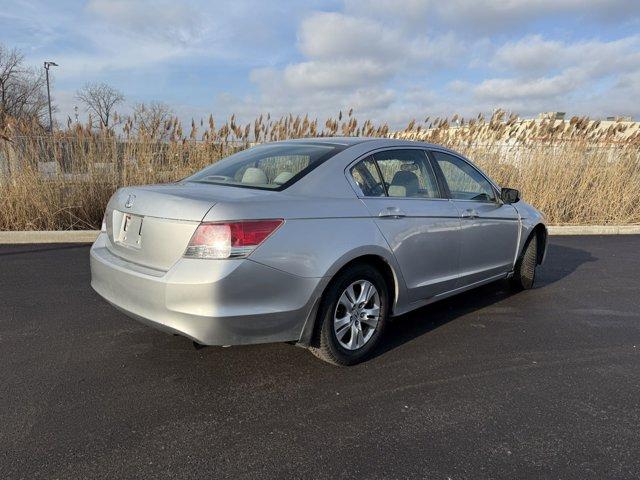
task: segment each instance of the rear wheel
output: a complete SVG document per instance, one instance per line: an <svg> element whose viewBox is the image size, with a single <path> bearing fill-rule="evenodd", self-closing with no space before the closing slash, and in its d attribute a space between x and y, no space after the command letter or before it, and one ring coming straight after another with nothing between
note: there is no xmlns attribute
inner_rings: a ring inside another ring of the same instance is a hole
<svg viewBox="0 0 640 480"><path fill-rule="evenodd" d="M316 332L310 349L314 355L323 360L336 365L353 365L362 361L373 351L379 342L387 319L388 303L388 290L383 276L374 268L365 264L351 266L339 273L337 277L332 280L321 301L316 324Z"/></svg>
<svg viewBox="0 0 640 480"><path fill-rule="evenodd" d="M522 255L518 261L514 270L514 275L512 279L512 285L519 290L531 289L534 283L537 264L537 235L534 234L529 240Z"/></svg>

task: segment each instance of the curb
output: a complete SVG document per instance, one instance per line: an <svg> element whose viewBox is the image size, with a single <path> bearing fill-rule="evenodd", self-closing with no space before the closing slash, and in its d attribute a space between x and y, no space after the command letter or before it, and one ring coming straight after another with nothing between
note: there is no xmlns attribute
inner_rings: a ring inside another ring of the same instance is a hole
<svg viewBox="0 0 640 480"><path fill-rule="evenodd" d="M77 231L0 231L0 244L27 244L50 243L93 243L100 232L96 230L81 230Z"/></svg>
<svg viewBox="0 0 640 480"><path fill-rule="evenodd" d="M640 234L640 225L632 225L590 226L582 226L564 225L562 226L548 226L548 233L551 235L615 235L636 234Z"/></svg>
<svg viewBox="0 0 640 480"><path fill-rule="evenodd" d="M93 243L101 231L95 230L79 230L77 231L0 231L0 244L26 244L49 243ZM620 225L616 226L549 226L548 229L549 234L554 236L561 235L569 235L573 236L582 235L613 235L640 234L640 225Z"/></svg>

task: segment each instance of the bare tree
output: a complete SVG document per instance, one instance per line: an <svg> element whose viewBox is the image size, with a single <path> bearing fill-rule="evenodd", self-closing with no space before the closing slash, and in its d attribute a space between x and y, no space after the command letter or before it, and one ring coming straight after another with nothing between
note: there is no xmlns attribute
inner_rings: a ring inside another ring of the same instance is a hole
<svg viewBox="0 0 640 480"><path fill-rule="evenodd" d="M170 133L169 122L172 121L174 113L168 105L160 102L151 102L147 104L143 103L139 103L134 106L132 120L134 132L139 135L144 135L154 140L164 140L169 137Z"/></svg>
<svg viewBox="0 0 640 480"><path fill-rule="evenodd" d="M5 115L21 119L29 119L34 118L43 123L47 110L46 81L42 70L30 68L24 65L24 57L21 52L16 49L10 50L0 44L0 125Z"/></svg>
<svg viewBox="0 0 640 480"><path fill-rule="evenodd" d="M109 123L113 116L115 107L124 101L124 96L121 92L105 83L87 83L81 89L77 91L76 97L84 104L87 110L94 113L98 118L103 126L109 128Z"/></svg>

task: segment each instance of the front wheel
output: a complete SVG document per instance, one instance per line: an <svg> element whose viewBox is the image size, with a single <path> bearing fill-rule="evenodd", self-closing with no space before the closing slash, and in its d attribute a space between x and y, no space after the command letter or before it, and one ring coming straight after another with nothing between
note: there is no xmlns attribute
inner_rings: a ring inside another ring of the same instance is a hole
<svg viewBox="0 0 640 480"><path fill-rule="evenodd" d="M512 284L516 290L520 290L531 289L534 285L537 263L537 236L534 234L529 240L521 257L518 261L514 270L514 275L512 279Z"/></svg>
<svg viewBox="0 0 640 480"><path fill-rule="evenodd" d="M388 304L388 289L384 278L377 269L365 264L348 267L334 278L323 296L318 313L315 336L310 349L314 355L323 360L336 365L354 365L365 359L375 348L379 342L387 320Z"/></svg>

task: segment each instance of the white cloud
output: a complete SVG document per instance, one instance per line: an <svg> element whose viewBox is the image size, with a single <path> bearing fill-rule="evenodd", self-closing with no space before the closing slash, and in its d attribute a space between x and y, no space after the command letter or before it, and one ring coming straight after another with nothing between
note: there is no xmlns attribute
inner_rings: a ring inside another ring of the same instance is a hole
<svg viewBox="0 0 640 480"><path fill-rule="evenodd" d="M417 36L398 25L391 25L374 19L338 13L316 12L304 19L299 26L297 47L305 59L279 68L270 67L254 69L249 76L259 90L258 96L245 99L245 103L262 105L262 111L270 109L301 112L307 111L333 113L338 110L353 107L366 114L374 114L382 108L399 108L404 100L395 89L390 87L391 83L419 75L429 66L441 65L463 50L457 39L452 33L430 38L424 33ZM413 105L424 105L426 97L416 95L414 90Z"/></svg>
<svg viewBox="0 0 640 480"><path fill-rule="evenodd" d="M586 40L573 43L547 40L538 35L524 38L516 42L510 42L498 48L490 63L494 68L513 73L509 78L486 78L472 89L476 101L491 102L514 109L523 108L527 110L545 105L547 110L558 109L561 104L572 109L581 109L584 113L609 114L615 109L612 102L621 100L624 85L629 86L640 73L640 36L632 36L614 41Z"/></svg>
<svg viewBox="0 0 640 480"><path fill-rule="evenodd" d="M87 11L94 14L101 19L108 23L110 29L114 29L126 34L138 37L151 38L171 44L179 43L184 44L198 40L203 31L201 23L202 18L193 6L165 0L156 1L144 0L129 1L125 0L90 0L86 6Z"/></svg>
<svg viewBox="0 0 640 480"><path fill-rule="evenodd" d="M226 97L225 104L230 107L233 101L247 111L270 111L278 114L311 112L321 116L354 106L361 115L395 120L460 113L467 116L500 108L510 109L524 115L533 115L542 110L573 109L598 115L611 113L602 97L616 98L621 87L613 88L610 83L627 74L627 85L634 80L633 73L640 69L639 56L640 37L632 36L613 41L587 40L568 42L532 35L500 44L493 38L481 35L471 41L462 39L450 29L430 29L441 18L445 24L457 25L461 22L483 22L487 14L495 17L492 21L528 20L547 13L578 12L583 5L577 0L543 0L535 3L519 0L503 1L491 0L439 2L412 0L399 7L397 2L348 0L344 12L315 12L302 19L298 28L296 46L303 59L286 65L253 69L250 77L258 93L241 99L236 96ZM595 0L591 12L613 5L635 10L634 5L622 0ZM443 68L450 78L438 84ZM465 75L464 65L471 66L471 75ZM459 78L446 70L459 72L463 75Z"/></svg>
<svg viewBox="0 0 640 480"><path fill-rule="evenodd" d="M56 61L61 67L54 73L61 79L83 78L87 79L104 78L104 75L110 71L134 70L138 71L146 67L155 65L176 58L185 53L183 49L167 46L158 47L158 45L141 43L134 48L128 48L126 43L115 40L110 43L109 47L94 53L76 53L60 54L56 56Z"/></svg>
<svg viewBox="0 0 640 480"><path fill-rule="evenodd" d="M196 53L206 32L200 21L200 17L188 6L181 6L167 1L153 2L146 0L131 2L120 0L90 0L83 9L76 12L76 19L66 18L58 24L58 30L69 30L75 41L74 48L67 48L55 54L55 60L61 67L54 72L58 78L67 80L81 77L87 80L103 77L110 72L137 70L150 66L160 65L174 59L187 57ZM55 45L64 44L66 40L61 37L54 40ZM45 57L40 55L36 60L40 63ZM40 23L39 17L35 17L32 21Z"/></svg>
<svg viewBox="0 0 640 480"><path fill-rule="evenodd" d="M391 60L398 57L398 52L409 50L409 56L414 54L413 45L408 45L398 30L391 29L376 21L366 18L350 16L334 12L317 12L302 21L299 31L299 49L305 56L321 59L330 59L343 58L350 59L363 56L384 61Z"/></svg>
<svg viewBox="0 0 640 480"><path fill-rule="evenodd" d="M558 41L545 40L541 35L534 35L519 40L515 42L509 42L498 48L492 61L493 66L500 69L511 69L523 72L546 72L563 64L563 56L566 45Z"/></svg>
<svg viewBox="0 0 640 480"><path fill-rule="evenodd" d="M427 30L417 33L388 21L334 12L318 12L312 14L301 22L298 32L298 47L301 53L308 57L326 60L365 58L381 62L385 62L389 65L407 64L413 61L444 61L461 51L464 47L452 32L435 36L427 36Z"/></svg>
<svg viewBox="0 0 640 480"><path fill-rule="evenodd" d="M384 64L378 63L369 59L355 59L348 61L315 61L303 62L287 66L283 72L284 87L289 87L295 90L304 92L317 89L339 89L362 85L366 85L388 77L390 73Z"/></svg>
<svg viewBox="0 0 640 480"><path fill-rule="evenodd" d="M590 75L602 75L640 67L640 36L636 35L612 41L586 40L570 43L544 39L540 34L523 38L515 42L508 42L498 48L491 63L495 68L511 70L524 74L536 74L545 73L553 69L566 68L574 66L581 66L589 70Z"/></svg>
<svg viewBox="0 0 640 480"><path fill-rule="evenodd" d="M276 115L291 112L323 117L354 106L359 115L402 124L412 118L457 113L467 116L501 107L529 116L541 110L561 110L598 115L622 113L640 115L640 103L631 101L640 94L640 36L632 26L640 24L640 0L416 0L347 0L338 4L322 0L270 2L229 0L173 2L169 0L90 0L80 9L69 3L8 0L13 6L0 13L0 40L10 45L16 37L9 28L18 28L31 64L53 59L62 66L54 71L61 117L72 114L72 92L87 80L106 81L123 90L131 103L146 95L172 103L184 120L211 111L218 117L234 112L248 119L264 111Z"/></svg>
<svg viewBox="0 0 640 480"><path fill-rule="evenodd" d="M292 15L287 21L297 17L301 7L297 3L273 5L255 0L239 2L232 0L220 0L214 3L206 0L192 0L181 2L166 0L90 0L80 8L61 5L54 6L37 0L30 0L23 9L20 1L13 9L11 16L0 13L0 27L5 20L15 25L18 21L24 24L21 30L34 30L36 34L30 44L42 43L55 52L56 61L65 67L58 70L57 74L60 78L70 79L84 76L86 80L132 70L138 73L141 69L156 67L160 73L168 71L175 63L223 61L221 62L262 62L267 55L277 59L278 53L274 46L282 47L281 32L286 32L282 25L274 26L284 18L281 9ZM35 52L32 58L39 63L44 59L45 53Z"/></svg>
<svg viewBox="0 0 640 480"><path fill-rule="evenodd" d="M484 36L463 40L450 29L430 28L440 21L446 25L479 24L500 26L501 22L526 22L551 13L585 13L582 0L542 0L535 2L520 0L490 0L437 2L433 0L411 0L402 4L389 0L346 0L345 12L315 12L303 19L299 25L297 46L304 59L278 68L255 69L250 77L258 89L258 95L251 97L251 104L280 110L289 104L289 111L324 111L345 108L358 99L358 106L367 113L376 114L381 105L388 105L390 116L403 115L437 109L449 114L455 110L469 115L472 109L488 112L498 107L515 109L526 115L567 103L569 98L588 98L593 86L601 78L612 78L638 69L638 38L634 36L613 41L585 40L571 43L548 39L540 35L530 36L496 46ZM482 78L478 81L452 79L439 86L427 83L432 73L443 67L460 68L467 63L477 71L495 70L507 75ZM640 12L639 3L622 0L596 0L589 5L591 14L614 6L630 13ZM377 103L369 100L384 91L384 99Z"/></svg>
<svg viewBox="0 0 640 480"><path fill-rule="evenodd" d="M303 115L308 114L313 118L323 119L335 116L340 111L344 112L352 108L358 116L382 120L387 120L397 99L397 93L390 89L373 87L371 88L357 88L347 93L343 92L309 92L304 95L292 95L284 89L277 89L267 92L261 92L256 96L239 97L231 94L218 95L215 101L214 107L218 115L227 116L234 114L242 121L250 121L261 113L270 113L272 117L286 116L290 113Z"/></svg>
<svg viewBox="0 0 640 480"><path fill-rule="evenodd" d="M516 30L525 24L546 16L568 14L586 18L597 23L630 18L640 16L640 3L636 0L472 0L410 0L401 3L394 0L346 0L346 9L349 13L378 18L389 18L417 28L437 30L442 23L445 28L457 26L473 31L491 32L509 30Z"/></svg>
<svg viewBox="0 0 640 480"><path fill-rule="evenodd" d="M574 76L568 71L560 75L552 77L526 80L520 79L494 79L484 80L474 88L475 95L480 99L493 101L497 103L510 101L520 99L537 99L554 98L560 95L569 93L575 89L584 79L578 76Z"/></svg>
<svg viewBox="0 0 640 480"><path fill-rule="evenodd" d="M494 28L508 27L508 22L532 21L543 16L567 13L576 14L580 16L590 16L598 20L604 17L614 16L620 18L627 15L640 13L640 4L635 0L535 0L476 0L471 2L466 0L451 0L447 2L433 2L435 7L442 17L452 23L462 22L480 24Z"/></svg>

